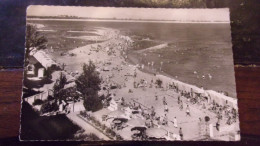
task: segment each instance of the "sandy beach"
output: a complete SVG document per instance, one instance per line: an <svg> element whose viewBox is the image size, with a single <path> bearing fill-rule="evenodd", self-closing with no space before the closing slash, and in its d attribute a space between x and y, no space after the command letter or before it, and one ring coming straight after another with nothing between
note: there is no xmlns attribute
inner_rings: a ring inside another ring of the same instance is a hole
<svg viewBox="0 0 260 146"><path fill-rule="evenodd" d="M139 67L126 61L127 55L125 52L131 44L133 42L129 37L121 35L119 31L114 29L99 28L99 32L100 36L96 37L95 40L107 40L100 43L97 43L76 48L68 52L68 54L75 54L72 56L68 55L52 58L60 64L65 64L65 71L69 73L80 73L82 70L82 64L92 60L95 64L103 80L102 87L107 87L113 84L121 88L109 90L109 92L116 101L123 97L127 103L140 104L148 109L149 109L153 106L156 112L160 116L165 116L163 101L164 97L170 105L168 105L169 111L167 114L169 121L173 121L175 116L177 118L179 127L182 127L185 134L183 139L192 140L199 136L199 131L198 126L199 118L204 118L205 116L209 116L213 124L217 121L216 114L202 108L202 105L191 105L185 98L181 98L184 102L184 108L189 104L192 116L190 117L185 116L185 110L181 111L180 110L176 99L181 95L173 90L167 90L167 84L163 82L163 88L157 88L153 83L159 78L154 73L145 71L145 68ZM163 129L166 129L173 133L178 133L178 129L174 127L172 123L167 126L162 126ZM144 80L144 84L140 87L134 88L134 83L139 83ZM99 95L106 94L107 90L101 90ZM238 128L238 124L236 122L234 126ZM154 99L156 95L158 98ZM223 125L225 120L223 120Z"/></svg>

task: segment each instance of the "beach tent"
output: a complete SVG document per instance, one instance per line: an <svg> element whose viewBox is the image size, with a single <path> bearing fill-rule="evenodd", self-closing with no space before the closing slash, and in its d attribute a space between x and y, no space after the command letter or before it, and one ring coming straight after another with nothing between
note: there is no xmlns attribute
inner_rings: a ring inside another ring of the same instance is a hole
<svg viewBox="0 0 260 146"><path fill-rule="evenodd" d="M114 111L118 109L118 106L114 99L111 99L110 102L110 104L108 108L109 110Z"/></svg>
<svg viewBox="0 0 260 146"><path fill-rule="evenodd" d="M125 108L124 112L124 116L128 118L129 120L132 115L132 110L128 107L126 108Z"/></svg>

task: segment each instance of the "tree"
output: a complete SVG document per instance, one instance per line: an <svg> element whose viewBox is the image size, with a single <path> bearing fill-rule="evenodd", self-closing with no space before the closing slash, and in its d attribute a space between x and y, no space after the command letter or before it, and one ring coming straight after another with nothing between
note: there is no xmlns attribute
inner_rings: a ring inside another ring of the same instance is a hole
<svg viewBox="0 0 260 146"><path fill-rule="evenodd" d="M102 100L99 97L96 91L92 90L92 92L90 89L90 93L88 95L84 95L84 100L83 104L86 110L89 111L95 112L96 111L102 108L103 108Z"/></svg>
<svg viewBox="0 0 260 146"><path fill-rule="evenodd" d="M54 111L57 111L59 108L57 104L55 103L51 103L47 102L45 103L41 106L40 112L42 113L42 114Z"/></svg>
<svg viewBox="0 0 260 146"><path fill-rule="evenodd" d="M38 50L43 49L47 48L46 47L46 43L48 42L46 37L41 34L37 31L36 26L28 24L27 26L26 24L26 40L25 49L26 47L25 54L25 58L28 59L30 52L34 49Z"/></svg>
<svg viewBox="0 0 260 146"><path fill-rule="evenodd" d="M57 79L53 87L53 94L55 99L61 101L63 98L64 100L64 94L63 89L67 81L67 80L66 76L62 74L62 73L61 71L59 79Z"/></svg>
<svg viewBox="0 0 260 146"><path fill-rule="evenodd" d="M96 111L102 108L103 107L102 102L98 95L98 91L100 90L101 78L100 80L99 74L96 70L96 67L91 60L90 60L88 64L83 64L83 71L80 76L76 79L75 83L76 83L77 90L82 93L84 99L84 103L83 104L86 110L89 111Z"/></svg>
<svg viewBox="0 0 260 146"><path fill-rule="evenodd" d="M92 61L88 61L90 62L87 64L84 63L83 66L83 70L82 74L78 77L75 83L76 83L78 91L79 91L84 95L85 95L89 94L89 90L92 89L95 91L99 91L100 89L101 80L99 76L99 74L96 70L96 66L94 65Z"/></svg>

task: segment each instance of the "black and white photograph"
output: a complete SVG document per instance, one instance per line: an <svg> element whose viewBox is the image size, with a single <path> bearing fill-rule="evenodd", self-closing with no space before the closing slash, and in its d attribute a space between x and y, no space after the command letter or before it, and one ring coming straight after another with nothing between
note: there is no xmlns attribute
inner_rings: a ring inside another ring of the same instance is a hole
<svg viewBox="0 0 260 146"><path fill-rule="evenodd" d="M230 13L228 8L217 8L207 9L191 8L187 9L181 8L144 8L122 7L87 7L30 5L27 9L26 24L24 72L21 114L20 140L25 141L51 140L66 141L240 141L240 130L235 78L231 36Z"/></svg>

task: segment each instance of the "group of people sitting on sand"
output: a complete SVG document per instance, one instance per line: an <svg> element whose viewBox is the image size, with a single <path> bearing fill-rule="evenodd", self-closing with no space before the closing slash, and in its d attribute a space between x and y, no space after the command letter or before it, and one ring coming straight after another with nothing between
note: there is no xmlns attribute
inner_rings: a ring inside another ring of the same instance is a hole
<svg viewBox="0 0 260 146"><path fill-rule="evenodd" d="M225 105L221 105L217 103L213 100L213 102L209 104L206 99L205 97L195 93L183 91L179 90L175 85L174 89L177 91L179 91L178 101L179 109L182 110L183 110L183 98L186 99L187 99L186 116L191 116L190 111L190 109L188 103L192 104L196 104L202 107L202 109L206 109L216 114L216 116L218 119L217 125L219 126L220 122L220 120L226 120L226 122L224 122L228 125L232 125L231 124L236 122L238 117L238 115L237 110L233 108L229 105L226 103Z"/></svg>

